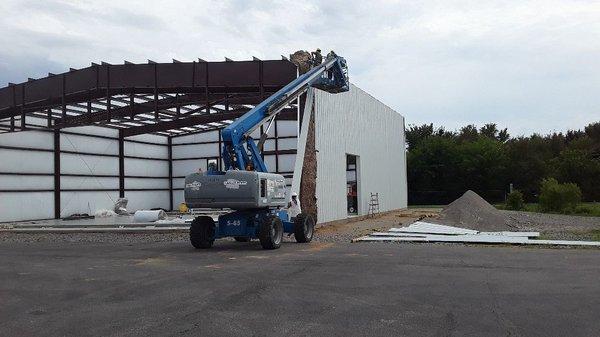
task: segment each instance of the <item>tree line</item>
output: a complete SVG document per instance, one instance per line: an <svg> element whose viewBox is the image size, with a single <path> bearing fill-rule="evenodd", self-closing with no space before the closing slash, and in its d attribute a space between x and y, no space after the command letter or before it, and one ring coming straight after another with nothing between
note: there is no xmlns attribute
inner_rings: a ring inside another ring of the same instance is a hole
<svg viewBox="0 0 600 337"><path fill-rule="evenodd" d="M506 129L499 129L496 124L490 123L479 128L474 125L467 125L456 131L450 131L432 124L410 125L406 131L407 152L407 169L409 204L447 204L469 189L473 190L491 202L499 202L503 201L511 185L522 192L526 202L536 202L542 180L552 177L561 183L574 183L580 187L584 201L600 201L600 121L588 125L582 130L572 130L545 135L535 134L528 136L511 137Z"/></svg>

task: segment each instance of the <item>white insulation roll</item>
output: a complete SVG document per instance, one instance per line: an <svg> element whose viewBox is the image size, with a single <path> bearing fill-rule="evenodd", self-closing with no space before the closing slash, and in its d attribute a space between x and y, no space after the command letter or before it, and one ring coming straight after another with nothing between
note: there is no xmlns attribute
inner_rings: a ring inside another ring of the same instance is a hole
<svg viewBox="0 0 600 337"><path fill-rule="evenodd" d="M166 212L162 210L139 210L134 213L134 221L137 222L154 222L158 220L162 220L166 218Z"/></svg>

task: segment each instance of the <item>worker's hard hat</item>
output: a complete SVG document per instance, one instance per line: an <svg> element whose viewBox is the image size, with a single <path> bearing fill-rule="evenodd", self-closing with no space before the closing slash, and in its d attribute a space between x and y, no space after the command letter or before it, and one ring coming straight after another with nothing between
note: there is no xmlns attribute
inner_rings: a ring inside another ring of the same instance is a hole
<svg viewBox="0 0 600 337"><path fill-rule="evenodd" d="M295 192L292 192L291 196L293 197L297 197L299 195Z"/></svg>
<svg viewBox="0 0 600 337"><path fill-rule="evenodd" d="M321 51L318 47L316 50L317 52L321 52Z"/></svg>

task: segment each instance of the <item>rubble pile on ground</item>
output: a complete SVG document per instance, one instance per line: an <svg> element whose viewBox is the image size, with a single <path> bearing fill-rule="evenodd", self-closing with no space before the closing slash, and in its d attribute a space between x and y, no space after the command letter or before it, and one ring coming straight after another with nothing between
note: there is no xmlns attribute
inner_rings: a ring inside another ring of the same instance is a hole
<svg viewBox="0 0 600 337"><path fill-rule="evenodd" d="M507 216L498 210L473 191L469 190L460 197L444 208L436 222L441 224L472 229L480 231L509 231L517 229L511 225Z"/></svg>

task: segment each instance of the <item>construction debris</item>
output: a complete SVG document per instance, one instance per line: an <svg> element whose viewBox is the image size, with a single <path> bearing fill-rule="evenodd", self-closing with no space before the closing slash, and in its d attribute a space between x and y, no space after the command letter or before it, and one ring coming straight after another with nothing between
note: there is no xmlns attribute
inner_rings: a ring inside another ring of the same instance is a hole
<svg viewBox="0 0 600 337"><path fill-rule="evenodd" d="M106 209L100 209L95 212L94 215L97 218L101 218L117 216L117 215L114 211Z"/></svg>
<svg viewBox="0 0 600 337"><path fill-rule="evenodd" d="M114 212L119 215L129 215L129 213L126 208L128 203L128 199L126 198L118 198L114 206Z"/></svg>
<svg viewBox="0 0 600 337"><path fill-rule="evenodd" d="M461 228L430 223L418 221L405 228L391 228L390 231L392 232L405 233L433 234L461 235L474 234L479 233L475 230Z"/></svg>
<svg viewBox="0 0 600 337"><path fill-rule="evenodd" d="M311 69L313 63L313 59L311 53L307 51L301 50L299 50L290 55L290 61L296 65L300 74L301 75L307 72Z"/></svg>
<svg viewBox="0 0 600 337"><path fill-rule="evenodd" d="M492 232L480 232L475 230L463 228L441 225L426 222L418 221L405 228L392 228L388 231L396 233L403 233L408 234L408 233L431 234L456 235L473 235L477 234L482 235L499 235L519 237L539 237L540 233L538 232L512 232L508 231Z"/></svg>
<svg viewBox="0 0 600 337"><path fill-rule="evenodd" d="M69 221L87 219L92 219L95 217L86 213L75 213L63 218L62 217L62 221Z"/></svg>
<svg viewBox="0 0 600 337"><path fill-rule="evenodd" d="M138 223L149 222L153 222L166 219L167 216L165 211L163 210L139 210L134 213L134 222Z"/></svg>
<svg viewBox="0 0 600 337"><path fill-rule="evenodd" d="M419 221L412 224L407 227L399 228L392 228L386 232L376 232L366 236L353 240L353 242L369 241L398 242L433 242L466 243L501 244L565 245L568 246L596 246L600 247L600 242L592 241L541 240L533 239L530 238L540 237L538 232L511 232L507 231L491 232L486 232L463 228L441 225Z"/></svg>

